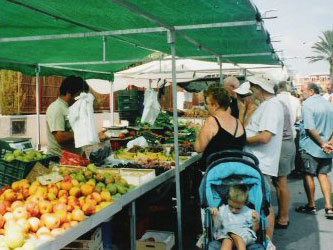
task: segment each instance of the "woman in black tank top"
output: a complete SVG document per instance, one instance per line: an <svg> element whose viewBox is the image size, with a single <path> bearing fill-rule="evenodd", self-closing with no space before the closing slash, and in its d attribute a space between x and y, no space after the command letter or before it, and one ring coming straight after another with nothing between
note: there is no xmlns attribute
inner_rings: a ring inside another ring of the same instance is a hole
<svg viewBox="0 0 333 250"><path fill-rule="evenodd" d="M223 150L234 149L242 150L246 142L246 137L245 130L242 124L227 111L230 103L230 98L226 90L219 86L213 85L215 86L209 88L206 95L206 107L211 116L207 118L198 136L194 146L197 152L203 152L200 169L204 171L207 167L206 164L206 160L209 155Z"/></svg>

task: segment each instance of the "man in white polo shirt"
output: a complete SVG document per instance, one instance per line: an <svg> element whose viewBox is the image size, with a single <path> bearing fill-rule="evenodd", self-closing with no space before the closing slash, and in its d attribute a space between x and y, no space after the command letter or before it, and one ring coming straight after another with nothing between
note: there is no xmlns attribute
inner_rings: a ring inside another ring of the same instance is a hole
<svg viewBox="0 0 333 250"><path fill-rule="evenodd" d="M273 88L275 83L265 75L257 75L246 78L250 83L250 88L254 96L260 103L260 104L252 116L250 122L246 128L247 140L247 144L244 150L255 155L259 161L259 167L263 174L267 183L271 186L271 178L272 176L276 177L278 174L279 162L282 140L284 116L282 104L277 99L274 95L274 90ZM274 211L271 207L268 218L269 222L269 226L267 229L267 233L272 239L274 226Z"/></svg>

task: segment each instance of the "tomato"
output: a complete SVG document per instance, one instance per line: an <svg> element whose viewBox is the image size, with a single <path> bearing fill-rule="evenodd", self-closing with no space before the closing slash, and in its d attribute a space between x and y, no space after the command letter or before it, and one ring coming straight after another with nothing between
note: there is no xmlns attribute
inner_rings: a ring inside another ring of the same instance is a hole
<svg viewBox="0 0 333 250"><path fill-rule="evenodd" d="M119 137L121 139L125 139L127 137L123 134L120 134Z"/></svg>

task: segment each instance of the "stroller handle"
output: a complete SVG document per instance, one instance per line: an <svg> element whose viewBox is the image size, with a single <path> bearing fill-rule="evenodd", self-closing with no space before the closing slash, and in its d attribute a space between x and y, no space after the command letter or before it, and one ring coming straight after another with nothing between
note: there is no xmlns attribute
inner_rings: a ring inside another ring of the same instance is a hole
<svg viewBox="0 0 333 250"><path fill-rule="evenodd" d="M255 166L259 166L259 162L257 158L257 157L250 153L244 151L238 150L226 150L215 153L214 153L208 156L206 162L206 166L208 166L213 162L218 159L225 157L237 157L241 158L245 156L251 159L255 165Z"/></svg>

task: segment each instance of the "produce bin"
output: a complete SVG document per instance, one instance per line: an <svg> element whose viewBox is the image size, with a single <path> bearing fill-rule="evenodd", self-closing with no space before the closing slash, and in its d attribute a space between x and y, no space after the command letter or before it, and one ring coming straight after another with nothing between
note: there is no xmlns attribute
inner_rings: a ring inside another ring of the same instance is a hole
<svg viewBox="0 0 333 250"><path fill-rule="evenodd" d="M103 250L102 231L100 227L99 227L92 231L87 233L82 236L65 247L62 249L70 250L74 250L78 249L85 250Z"/></svg>
<svg viewBox="0 0 333 250"><path fill-rule="evenodd" d="M171 250L175 243L175 237L173 232L161 231L147 231L142 237L140 240L137 240L137 250L149 250L153 249L160 250Z"/></svg>
<svg viewBox="0 0 333 250"><path fill-rule="evenodd" d="M55 162L59 161L59 157L57 156L49 155L48 157L43 159L34 161L26 162L15 160L11 162L3 161L5 160L0 159L0 187L4 185L11 185L13 181L14 182L18 180L24 179L29 173L35 165L38 162L47 167L51 161L55 161Z"/></svg>

